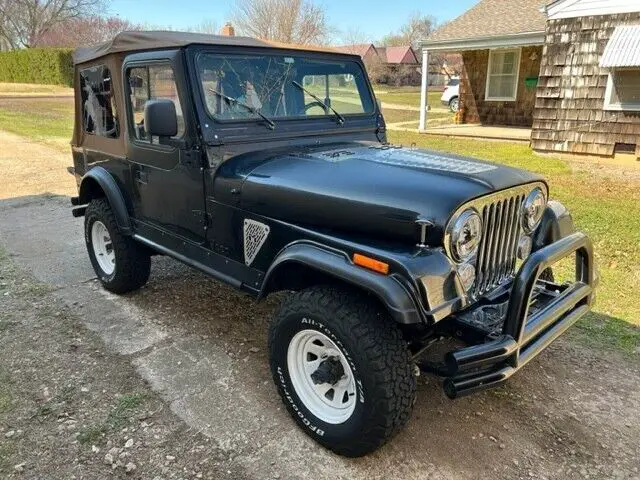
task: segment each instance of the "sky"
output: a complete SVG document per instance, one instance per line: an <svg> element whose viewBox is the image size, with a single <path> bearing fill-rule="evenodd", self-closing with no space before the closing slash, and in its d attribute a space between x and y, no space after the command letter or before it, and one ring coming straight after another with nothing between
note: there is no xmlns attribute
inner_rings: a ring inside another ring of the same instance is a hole
<svg viewBox="0 0 640 480"><path fill-rule="evenodd" d="M347 31L355 28L370 40L376 40L391 32L395 31L404 24L412 12L418 11L423 14L433 16L440 22L451 20L475 4L479 0L325 0L315 2L325 6L330 24L339 31ZM156 27L171 27L175 29L182 29L200 24L204 21L213 21L220 27L229 19L234 0L112 0L109 13L133 22Z"/></svg>

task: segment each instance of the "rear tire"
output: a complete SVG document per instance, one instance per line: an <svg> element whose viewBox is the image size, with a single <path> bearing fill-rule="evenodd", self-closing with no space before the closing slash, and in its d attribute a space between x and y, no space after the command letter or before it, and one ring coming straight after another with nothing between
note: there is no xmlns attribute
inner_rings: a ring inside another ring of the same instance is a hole
<svg viewBox="0 0 640 480"><path fill-rule="evenodd" d="M150 258L149 251L130 237L124 235L119 231L114 215L108 202L105 198L99 198L91 201L87 207L85 214L85 240L90 260L97 276L104 288L114 293L120 294L139 289L148 281L150 274Z"/></svg>
<svg viewBox="0 0 640 480"><path fill-rule="evenodd" d="M449 102L449 107L451 112L456 113L459 109L459 97L453 97Z"/></svg>
<svg viewBox="0 0 640 480"><path fill-rule="evenodd" d="M363 295L334 288L317 286L294 294L284 302L272 321L269 332L269 350L272 375L286 408L301 428L316 441L338 454L350 457L362 456L379 448L398 432L410 418L416 396L416 381L408 348L399 330L385 311Z"/></svg>

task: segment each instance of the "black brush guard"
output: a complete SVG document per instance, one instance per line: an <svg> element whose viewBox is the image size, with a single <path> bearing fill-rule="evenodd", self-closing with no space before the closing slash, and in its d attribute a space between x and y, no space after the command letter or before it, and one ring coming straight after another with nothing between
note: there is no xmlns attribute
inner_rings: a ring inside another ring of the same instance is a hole
<svg viewBox="0 0 640 480"><path fill-rule="evenodd" d="M578 232L557 241L533 253L523 264L513 281L506 315L501 335L489 342L464 348L446 353L445 360L447 377L444 382L444 391L450 399L497 386L505 381L536 356L563 333L589 310L595 286L592 245L585 234ZM541 273L550 266L575 252L576 258L576 281L563 289L561 293L529 315L531 298Z"/></svg>

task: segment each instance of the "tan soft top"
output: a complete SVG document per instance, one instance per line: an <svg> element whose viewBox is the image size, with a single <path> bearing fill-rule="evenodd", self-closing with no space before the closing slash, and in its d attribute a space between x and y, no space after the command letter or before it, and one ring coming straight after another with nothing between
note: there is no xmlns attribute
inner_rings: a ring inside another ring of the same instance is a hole
<svg viewBox="0 0 640 480"><path fill-rule="evenodd" d="M116 35L113 40L102 43L94 47L84 48L78 48L73 54L74 64L84 63L110 54L134 51L139 51L169 48L178 48L193 44L215 45L222 46L237 46L271 48L279 48L336 53L342 53L328 47L289 44L271 41L261 40L249 37L212 35L196 33L169 31L135 31L131 32L122 32Z"/></svg>

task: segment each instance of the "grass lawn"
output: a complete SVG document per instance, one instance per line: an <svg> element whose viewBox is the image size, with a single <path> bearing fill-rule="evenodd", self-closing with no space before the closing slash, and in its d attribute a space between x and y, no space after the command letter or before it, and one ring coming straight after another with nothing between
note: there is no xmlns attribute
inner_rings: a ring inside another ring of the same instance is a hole
<svg viewBox="0 0 640 480"><path fill-rule="evenodd" d="M374 89L376 93L376 98L381 101L394 104L411 106L420 108L420 87L389 87L385 85L375 85ZM440 99L442 95L442 91L431 91L430 89L428 96L428 104L432 106L432 108L441 106Z"/></svg>
<svg viewBox="0 0 640 480"><path fill-rule="evenodd" d="M383 112L384 117L387 124L402 122L413 122L409 127L418 129L419 119L420 115L418 111L395 109L384 107ZM447 123L454 123L454 114L447 110L441 109L443 110L433 110L428 113L427 120L427 124L432 126Z"/></svg>
<svg viewBox="0 0 640 480"><path fill-rule="evenodd" d="M0 129L28 137L35 140L43 142L69 153L69 143L71 139L73 127L73 98L46 98L38 99L4 98L0 97Z"/></svg>
<svg viewBox="0 0 640 480"><path fill-rule="evenodd" d="M73 94L73 89L72 88L55 85L26 84L22 83L8 83L0 82L0 96L38 96L42 95L47 96L52 95L59 96L57 95L72 96Z"/></svg>
<svg viewBox="0 0 640 480"><path fill-rule="evenodd" d="M565 204L570 210L578 228L586 232L592 240L600 273L600 280L594 314L579 325L586 338L596 338L623 347L628 352L640 346L640 305L637 287L640 283L640 182L612 174L591 175L587 172L575 171L565 162L559 159L536 156L527 145L461 139L431 138L416 133L389 131L388 136L391 143L408 145L414 143L420 147L461 154L490 160L539 173L545 176L550 186L550 196Z"/></svg>

